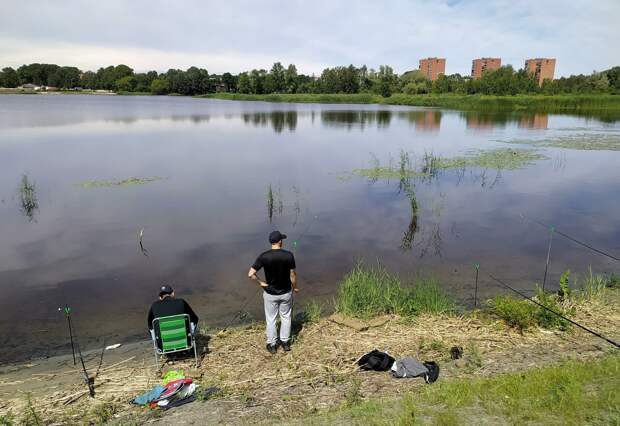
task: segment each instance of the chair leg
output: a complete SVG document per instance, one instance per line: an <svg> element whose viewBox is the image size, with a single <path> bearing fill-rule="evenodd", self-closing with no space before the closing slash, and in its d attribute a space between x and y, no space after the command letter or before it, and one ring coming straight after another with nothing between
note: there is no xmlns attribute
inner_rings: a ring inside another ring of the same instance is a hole
<svg viewBox="0 0 620 426"><path fill-rule="evenodd" d="M156 371L159 371L159 361L158 357L157 348L155 340L153 340L154 349L154 353L156 364L155 363Z"/></svg>

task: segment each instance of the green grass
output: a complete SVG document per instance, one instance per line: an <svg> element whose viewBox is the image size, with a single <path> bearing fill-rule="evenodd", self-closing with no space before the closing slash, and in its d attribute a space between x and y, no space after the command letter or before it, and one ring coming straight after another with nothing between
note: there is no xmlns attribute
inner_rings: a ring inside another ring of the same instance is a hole
<svg viewBox="0 0 620 426"><path fill-rule="evenodd" d="M342 314L365 319L384 314L396 314L406 317L412 317L421 313L432 313L436 314L453 311L455 307L454 301L442 290L433 278L418 278L414 285L404 286L397 275L391 273L380 264L368 266L359 261L340 283L336 303L336 310Z"/></svg>
<svg viewBox="0 0 620 426"><path fill-rule="evenodd" d="M620 358L616 353L597 360L585 361L566 361L552 366L486 378L468 378L448 380L441 379L436 383L407 394L402 398L368 400L304 418L301 423L306 424L406 425L431 424L435 425L492 424L544 424L549 425L620 424L620 393L617 388L620 381Z"/></svg>
<svg viewBox="0 0 620 426"><path fill-rule="evenodd" d="M534 150L526 149L512 149L498 148L500 149L470 151L466 155L446 158L426 153L417 168L412 167L408 156L406 164L401 161L399 168L391 164L382 165L375 156L372 167L355 169L351 173L358 176L365 177L371 180L377 180L382 179L386 180L405 179L419 177L434 176L439 170L460 169L471 167L500 170L515 170L522 169L537 161L549 159Z"/></svg>
<svg viewBox="0 0 620 426"><path fill-rule="evenodd" d="M538 147L548 147L581 150L593 150L620 151L620 134L585 134L579 134L567 135L542 139L514 139L506 141L500 141L506 143L526 145L530 145Z"/></svg>
<svg viewBox="0 0 620 426"><path fill-rule="evenodd" d="M164 178L155 176L156 177L131 177L126 179L118 180L97 180L85 181L75 185L85 188L112 187L124 187L136 185L140 185L160 180Z"/></svg>
<svg viewBox="0 0 620 426"><path fill-rule="evenodd" d="M620 111L620 96L608 95L556 95L552 96L536 95L496 96L443 94L445 95L415 95L395 94L390 97L385 98L379 95L367 93L355 94L275 94L257 95L243 94L217 93L199 96L209 98L227 100L279 102L306 103L336 103L359 104L378 104L438 107L467 110L496 110L507 111L524 110L554 112Z"/></svg>

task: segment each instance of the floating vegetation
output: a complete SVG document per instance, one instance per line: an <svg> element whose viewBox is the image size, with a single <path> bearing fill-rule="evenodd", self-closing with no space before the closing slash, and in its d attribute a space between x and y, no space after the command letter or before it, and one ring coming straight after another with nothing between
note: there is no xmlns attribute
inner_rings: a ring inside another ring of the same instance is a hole
<svg viewBox="0 0 620 426"><path fill-rule="evenodd" d="M464 156L445 158L426 153L422 159L420 167L412 167L408 154L401 154L401 161L399 167L394 167L390 164L384 166L373 156L373 167L362 169L353 169L352 174L368 178L373 181L381 179L406 179L418 177L435 177L439 171L451 169L463 170L467 167L502 170L516 170L521 169L539 160L549 159L547 157L531 149L513 149L499 148L501 149L471 151Z"/></svg>
<svg viewBox="0 0 620 426"><path fill-rule="evenodd" d="M274 195L271 184L270 184L268 188L267 195L267 209L269 222L272 223L274 206Z"/></svg>
<svg viewBox="0 0 620 426"><path fill-rule="evenodd" d="M140 185L164 179L165 178L154 176L156 177L131 177L126 179L118 180L94 180L86 181L76 184L83 188L110 187L125 187L135 185Z"/></svg>
<svg viewBox="0 0 620 426"><path fill-rule="evenodd" d="M27 175L23 175L22 178L19 189L20 197L20 204L21 210L25 216L27 216L30 221L34 220L34 215L39 206L38 201L36 194L36 189L34 183L30 181Z"/></svg>
<svg viewBox="0 0 620 426"><path fill-rule="evenodd" d="M564 135L550 138L540 139L515 139L501 142L516 144L530 145L542 147L548 147L572 149L577 150L597 150L620 151L620 134L593 134L584 133L580 134Z"/></svg>

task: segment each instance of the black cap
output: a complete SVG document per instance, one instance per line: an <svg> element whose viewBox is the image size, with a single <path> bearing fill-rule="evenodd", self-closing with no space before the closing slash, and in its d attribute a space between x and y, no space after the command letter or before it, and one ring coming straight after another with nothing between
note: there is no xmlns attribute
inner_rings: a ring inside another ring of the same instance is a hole
<svg viewBox="0 0 620 426"><path fill-rule="evenodd" d="M169 295L173 293L173 288L167 285L162 285L160 288L159 295L160 297L164 295Z"/></svg>
<svg viewBox="0 0 620 426"><path fill-rule="evenodd" d="M279 242L282 240L287 238L287 235L283 234L276 230L276 231L271 232L269 235L269 240L271 244L274 244Z"/></svg>

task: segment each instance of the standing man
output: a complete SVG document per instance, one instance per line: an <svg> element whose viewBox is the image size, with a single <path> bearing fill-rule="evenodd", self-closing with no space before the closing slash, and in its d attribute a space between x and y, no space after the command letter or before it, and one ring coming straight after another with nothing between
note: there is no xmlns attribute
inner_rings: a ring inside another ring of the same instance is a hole
<svg viewBox="0 0 620 426"><path fill-rule="evenodd" d="M298 292L295 260L292 253L283 249L283 240L288 237L278 231L272 231L268 237L271 244L271 249L261 254L256 260L248 272L249 278L258 282L264 291L263 295L266 324L267 350L272 354L276 353L278 344L278 334L276 326L276 319L279 313L281 323L279 336L279 340L284 351L290 351L291 318L293 299L292 292ZM260 280L256 274L261 268L265 269L266 282Z"/></svg>

